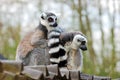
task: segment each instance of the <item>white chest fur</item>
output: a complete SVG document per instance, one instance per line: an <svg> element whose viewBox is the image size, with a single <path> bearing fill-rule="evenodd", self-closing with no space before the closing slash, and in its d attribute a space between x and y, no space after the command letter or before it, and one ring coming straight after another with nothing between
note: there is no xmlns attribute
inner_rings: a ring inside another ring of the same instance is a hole
<svg viewBox="0 0 120 80"><path fill-rule="evenodd" d="M70 48L68 52L68 60L66 61L68 61L67 65L68 69L73 70L80 70L81 72L83 59L82 54L79 49L75 50L75 49Z"/></svg>

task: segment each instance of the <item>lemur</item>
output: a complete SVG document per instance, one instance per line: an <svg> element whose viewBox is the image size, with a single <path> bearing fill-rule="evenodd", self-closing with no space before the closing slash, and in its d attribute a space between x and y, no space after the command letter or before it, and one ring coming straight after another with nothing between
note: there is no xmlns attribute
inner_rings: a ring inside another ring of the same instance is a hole
<svg viewBox="0 0 120 80"><path fill-rule="evenodd" d="M69 45L67 51L66 51L68 55L68 60L67 58L68 63L67 64L67 68L71 70L80 70L81 72L82 68L83 60L82 51L81 53L80 49L83 50L87 50L86 43L87 41L85 37L80 35L81 34L76 34L78 35L75 35L72 42L71 41L71 45Z"/></svg>
<svg viewBox="0 0 120 80"><path fill-rule="evenodd" d="M60 43L63 43L67 54L67 68L71 70L80 70L81 72L82 66L82 62L83 62L81 50L85 51L86 49L87 51L87 45L86 47L87 40L85 35L80 32L66 32L68 33L63 33L60 35L60 39L62 42Z"/></svg>
<svg viewBox="0 0 120 80"><path fill-rule="evenodd" d="M22 61L23 63L23 65L37 65L46 64L50 64L49 59L49 55L47 53L47 36L49 31L53 28L57 27L57 17L54 13L48 12L43 13L41 14L39 26L33 31L29 32L23 39L24 40L21 40L17 48L16 55L16 60L18 61ZM52 21L53 20L55 21Z"/></svg>

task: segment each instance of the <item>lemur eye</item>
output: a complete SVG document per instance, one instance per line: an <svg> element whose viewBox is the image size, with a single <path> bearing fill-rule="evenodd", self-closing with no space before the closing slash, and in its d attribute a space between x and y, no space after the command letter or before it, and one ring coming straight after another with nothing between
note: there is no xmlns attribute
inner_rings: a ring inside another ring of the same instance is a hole
<svg viewBox="0 0 120 80"><path fill-rule="evenodd" d="M80 39L77 39L78 42L80 42Z"/></svg>
<svg viewBox="0 0 120 80"><path fill-rule="evenodd" d="M48 20L49 22L53 22L55 20L51 17L49 17Z"/></svg>

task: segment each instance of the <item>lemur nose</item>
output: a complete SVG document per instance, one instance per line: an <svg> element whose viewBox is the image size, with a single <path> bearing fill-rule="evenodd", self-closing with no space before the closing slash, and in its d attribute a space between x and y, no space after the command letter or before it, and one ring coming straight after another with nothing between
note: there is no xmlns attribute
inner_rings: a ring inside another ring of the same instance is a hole
<svg viewBox="0 0 120 80"><path fill-rule="evenodd" d="M85 45L81 44L80 48L81 50L86 51L87 50L87 46L84 44Z"/></svg>
<svg viewBox="0 0 120 80"><path fill-rule="evenodd" d="M54 22L53 27L57 27L58 25L59 24L55 23Z"/></svg>
<svg viewBox="0 0 120 80"><path fill-rule="evenodd" d="M85 45L86 41L82 41L81 44L84 45Z"/></svg>

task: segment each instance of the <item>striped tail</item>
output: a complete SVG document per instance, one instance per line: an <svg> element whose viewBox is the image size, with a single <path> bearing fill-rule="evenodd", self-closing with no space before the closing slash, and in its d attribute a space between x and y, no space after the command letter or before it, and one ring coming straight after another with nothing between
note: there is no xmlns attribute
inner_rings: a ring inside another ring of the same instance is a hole
<svg viewBox="0 0 120 80"><path fill-rule="evenodd" d="M56 31L51 31L48 35L48 43L50 58L50 62L53 64L58 64L59 67L63 67L66 66L67 60L67 55L65 50L64 47L60 42L59 35L60 37L60 32Z"/></svg>

